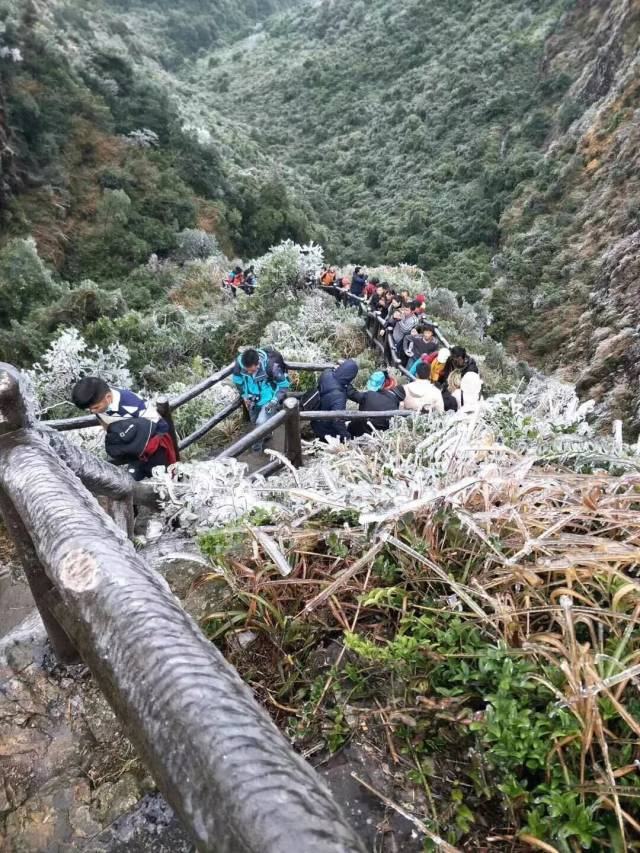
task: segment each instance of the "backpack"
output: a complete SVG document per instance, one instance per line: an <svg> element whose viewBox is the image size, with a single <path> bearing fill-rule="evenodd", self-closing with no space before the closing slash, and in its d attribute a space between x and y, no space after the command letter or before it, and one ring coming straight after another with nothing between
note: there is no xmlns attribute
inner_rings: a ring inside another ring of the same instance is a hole
<svg viewBox="0 0 640 853"><path fill-rule="evenodd" d="M396 386L395 388L383 390L380 392L389 398L393 398L394 402L398 401L396 407L399 407L399 404L405 399L406 395L402 386Z"/></svg>
<svg viewBox="0 0 640 853"><path fill-rule="evenodd" d="M263 350L267 356L267 372L271 377L273 373L273 366L277 365L281 368L283 372L287 373L287 367L284 358L281 353L272 346L264 346Z"/></svg>

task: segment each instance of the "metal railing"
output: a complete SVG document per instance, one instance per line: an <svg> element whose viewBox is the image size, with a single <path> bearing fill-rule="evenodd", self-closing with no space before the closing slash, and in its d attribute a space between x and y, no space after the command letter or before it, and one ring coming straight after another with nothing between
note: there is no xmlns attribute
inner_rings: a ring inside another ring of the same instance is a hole
<svg viewBox="0 0 640 853"><path fill-rule="evenodd" d="M10 365L0 364L0 512L17 547L33 594L58 659L68 662L81 658L86 662L162 791L201 851L221 853L296 853L306 850L322 853L364 853L361 844L334 799L314 770L293 751L240 677L177 602L164 579L149 567L124 533L102 509L93 495L105 495L115 500L130 499L136 485L127 474L70 444L64 436L39 424L29 406L21 384L21 374Z"/></svg>

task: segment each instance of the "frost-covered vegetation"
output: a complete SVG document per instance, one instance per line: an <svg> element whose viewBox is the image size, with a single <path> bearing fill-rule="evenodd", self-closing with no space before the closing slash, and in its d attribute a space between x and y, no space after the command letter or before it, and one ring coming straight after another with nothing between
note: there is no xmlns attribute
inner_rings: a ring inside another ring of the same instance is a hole
<svg viewBox="0 0 640 853"><path fill-rule="evenodd" d="M415 262L427 269L435 284L491 306L493 336L538 366L577 373L579 392L596 400L601 423L622 416L632 436L639 431L637 276L638 242L638 7L621 0L598 3L463 0L453 7L445 0L355 3L350 0L218 2L213 16L199 2L50 0L36 7L32 0L0 1L0 87L1 243L12 236L34 235L40 254L74 284L88 277L115 289L132 290L131 273L146 257L199 250L184 235L201 230L213 233L226 255L256 255L283 238L321 240L333 261L375 263ZM32 358L43 348L32 325L7 332L0 316L0 336Z"/></svg>
<svg viewBox="0 0 640 853"><path fill-rule="evenodd" d="M198 583L227 584L226 604L211 609L201 626L225 650L301 752L322 757L348 746L375 750L386 795L413 810L426 832L466 849L632 850L639 831L638 455L595 433L572 385L544 378L516 363L486 331L493 329L522 353L580 364L579 389L609 402L604 414L637 415L637 331L637 96L637 3L442 1L218 2L213 16L197 1L0 1L0 358L28 369L44 416L69 416L72 382L94 372L152 395L179 393L231 360L241 346L274 344L289 360L324 361L356 357L361 386L377 363L354 312L299 287L324 256L311 237L328 246L331 260L373 264L369 272L426 297L429 315L452 343L463 344L478 361L488 398L475 416L415 417L350 445L326 447L305 437L305 467L250 482L241 463L211 461L212 447L198 444L181 466L181 478L159 476L167 528L179 521L185 547L202 549L212 568ZM187 434L233 400L234 390L224 382L176 412L177 431ZM254 263L260 284L255 296L225 297L218 283L235 262ZM241 426L238 414L209 436L218 445ZM92 429L75 436L85 447L99 453L103 435ZM595 66L581 47L597 22ZM255 638L241 655L234 640L238 630ZM305 389L311 379L295 375L295 387ZM267 18L290 5L291 14Z"/></svg>
<svg viewBox="0 0 640 853"><path fill-rule="evenodd" d="M386 796L412 810L424 827L426 850L430 833L464 849L512 850L513 842L570 853L578 849L624 848L623 838L633 838L637 813L638 666L637 489L640 461L634 449L597 436L586 419L593 406L579 403L573 387L538 376L521 383L514 366L482 333L484 319L441 292L434 304L449 320L455 341L456 320L463 318L470 349L482 364L494 357L503 392L490 395L477 415L419 416L346 446L305 441L305 466L270 479L248 481L244 467L233 460L186 464L181 481L160 477L166 522L180 521L182 534L212 562L204 582L227 591L201 623L206 633L226 652L298 748L321 757L349 746L351 755L375 749ZM351 310L336 306L327 295L313 294L289 302L265 331L291 358L356 356L362 363L361 381L374 364ZM419 270L386 270L400 284L429 291ZM239 652L238 636L252 642Z"/></svg>

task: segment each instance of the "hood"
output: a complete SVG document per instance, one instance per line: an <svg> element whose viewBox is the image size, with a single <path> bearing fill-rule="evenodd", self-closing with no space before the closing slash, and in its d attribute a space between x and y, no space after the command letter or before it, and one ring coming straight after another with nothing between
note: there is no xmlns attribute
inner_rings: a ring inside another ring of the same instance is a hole
<svg viewBox="0 0 640 853"><path fill-rule="evenodd" d="M372 391L379 391L383 386L387 377L384 371L376 371L371 375L367 385L367 390Z"/></svg>
<svg viewBox="0 0 640 853"><path fill-rule="evenodd" d="M408 397L421 398L430 387L434 387L430 381L426 379L420 379L416 378L405 386L405 392Z"/></svg>
<svg viewBox="0 0 640 853"><path fill-rule="evenodd" d="M108 425L105 441L105 448L109 456L113 459L140 457L146 446L156 429L155 424L145 417L121 419Z"/></svg>
<svg viewBox="0 0 640 853"><path fill-rule="evenodd" d="M334 378L341 384L346 385L350 384L355 378L359 370L357 363L352 359L347 359L334 369L333 374Z"/></svg>

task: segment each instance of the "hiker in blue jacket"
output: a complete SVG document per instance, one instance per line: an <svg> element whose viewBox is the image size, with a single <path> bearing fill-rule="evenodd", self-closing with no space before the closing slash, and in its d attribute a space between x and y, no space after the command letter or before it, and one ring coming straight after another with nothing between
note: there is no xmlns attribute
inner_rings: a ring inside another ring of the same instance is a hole
<svg viewBox="0 0 640 853"><path fill-rule="evenodd" d="M248 349L238 355L232 376L233 382L237 387L247 409L251 422L257 426L262 425L276 412L280 403L285 399L290 383L283 357L273 347L263 349ZM251 448L256 452L261 452L266 438L255 443Z"/></svg>
<svg viewBox="0 0 640 853"><path fill-rule="evenodd" d="M364 273L362 271L360 267L355 267L351 280L350 291L351 295L358 298L362 298L367 281L368 276ZM357 305L357 300L350 300L351 304Z"/></svg>
<svg viewBox="0 0 640 853"><path fill-rule="evenodd" d="M348 395L353 391L352 384L358 372L358 364L352 359L346 359L334 369L326 369L320 376L317 391L319 395L318 411L342 411L346 409ZM338 438L342 441L347 441L351 437L347 429L345 421L334 419L336 420L320 420L312 422L313 431L317 438L325 439L329 436Z"/></svg>

